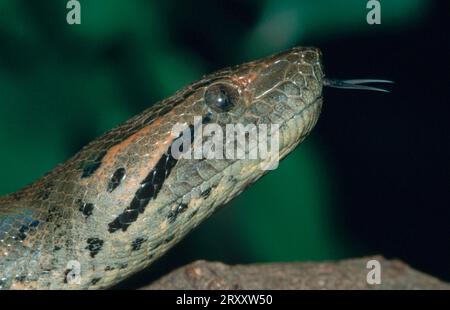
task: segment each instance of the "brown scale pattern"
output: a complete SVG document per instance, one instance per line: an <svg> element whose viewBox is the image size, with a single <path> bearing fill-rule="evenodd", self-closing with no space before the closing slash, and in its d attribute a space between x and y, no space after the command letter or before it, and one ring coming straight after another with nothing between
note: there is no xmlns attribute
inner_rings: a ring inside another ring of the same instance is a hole
<svg viewBox="0 0 450 310"><path fill-rule="evenodd" d="M167 99L158 103L90 143L74 156L32 184L13 194L0 198L0 287L4 289L76 289L107 288L148 266L216 210L267 172L259 168L260 160L240 159L173 159L167 150L178 137L171 129L178 122L194 127L194 117L198 116L211 123L224 124L269 124L276 123L280 125L280 156L284 157L305 138L316 122L320 111L323 79L320 50L313 48L298 48L256 61L218 71L184 88ZM231 109L222 112L204 100L205 90L214 83L223 83L237 90L239 96ZM67 276L74 272L70 260L79 263L81 275L79 283L69 283ZM130 216L123 215L131 210L139 210ZM111 229L116 220L118 229Z"/></svg>

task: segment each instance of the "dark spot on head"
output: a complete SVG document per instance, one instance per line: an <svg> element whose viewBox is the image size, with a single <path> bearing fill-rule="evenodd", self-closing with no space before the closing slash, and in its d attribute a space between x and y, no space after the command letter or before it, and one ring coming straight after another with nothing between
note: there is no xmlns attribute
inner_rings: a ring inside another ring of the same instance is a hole
<svg viewBox="0 0 450 310"><path fill-rule="evenodd" d="M127 208L124 212L119 215L114 221L108 224L108 230L111 234L112 233L120 229L122 229L122 231L126 231L126 230L137 218L139 214L138 210Z"/></svg>
<svg viewBox="0 0 450 310"><path fill-rule="evenodd" d="M173 143L179 143L178 139L183 139L183 133L181 133L179 137L173 141L169 147L167 152L163 154L154 167L140 184L129 206L110 223L108 225L108 231L111 233L115 232L120 229L124 232L138 217L139 213L143 213L146 207L151 200L156 198L166 179L167 179L176 163L177 163L177 159L173 157L170 151L172 147ZM193 135L194 126L190 125L190 135L191 143L193 142L194 134ZM188 150L179 150L183 152Z"/></svg>
<svg viewBox="0 0 450 310"><path fill-rule="evenodd" d="M69 249L73 247L73 240L71 238L67 238L65 244L66 248L70 248Z"/></svg>
<svg viewBox="0 0 450 310"><path fill-rule="evenodd" d="M35 220L33 221L29 224L30 229L31 228L35 228L39 225L39 221L37 220Z"/></svg>
<svg viewBox="0 0 450 310"><path fill-rule="evenodd" d="M200 194L201 197L205 199L209 197L211 193L212 189L210 188L207 189Z"/></svg>
<svg viewBox="0 0 450 310"><path fill-rule="evenodd" d="M80 203L79 211L87 218L92 215L93 209L94 209L94 205L91 203L87 203L80 200L78 200L79 205Z"/></svg>
<svg viewBox="0 0 450 310"><path fill-rule="evenodd" d="M125 168L118 168L113 174L111 178L108 183L107 187L107 191L110 192L111 192L118 187L123 179L124 179L126 171Z"/></svg>
<svg viewBox="0 0 450 310"><path fill-rule="evenodd" d="M106 154L107 152L106 150L102 150L93 160L88 160L83 166L82 168L83 170L81 177L84 178L90 177L100 166L103 158Z"/></svg>
<svg viewBox="0 0 450 310"><path fill-rule="evenodd" d="M19 231L17 237L21 240L22 240L26 239L28 232L35 229L39 224L39 220L35 220L30 223L26 225L22 225L19 229Z"/></svg>
<svg viewBox="0 0 450 310"><path fill-rule="evenodd" d="M179 214L183 213L188 207L188 205L183 203L182 203L178 205L175 208L169 212L167 216L168 222L171 223L175 222L175 221Z"/></svg>
<svg viewBox="0 0 450 310"><path fill-rule="evenodd" d="M128 264L126 263L124 263L120 265L119 268L120 269L124 269L128 267Z"/></svg>
<svg viewBox="0 0 450 310"><path fill-rule="evenodd" d="M115 269L115 268L110 266L106 266L104 270L107 271L111 271Z"/></svg>
<svg viewBox="0 0 450 310"><path fill-rule="evenodd" d="M26 276L24 275L17 275L15 278L15 280L19 282L23 282L26 278Z"/></svg>
<svg viewBox="0 0 450 310"><path fill-rule="evenodd" d="M169 236L165 239L164 238L164 243L168 243L174 239L175 235L173 234L172 234Z"/></svg>
<svg viewBox="0 0 450 310"><path fill-rule="evenodd" d="M98 283L101 279L102 278L95 278L91 280L91 285L94 285Z"/></svg>
<svg viewBox="0 0 450 310"><path fill-rule="evenodd" d="M104 241L98 238L88 238L87 240L87 244L88 244L85 249L89 250L90 252L90 256L93 258L98 254L101 249L103 245Z"/></svg>
<svg viewBox="0 0 450 310"><path fill-rule="evenodd" d="M52 222L56 224L58 218L59 219L61 216L61 208L55 205L50 205L45 221L48 222Z"/></svg>
<svg viewBox="0 0 450 310"><path fill-rule="evenodd" d="M27 235L26 233L27 233L29 229L28 226L24 225L22 225L19 230L18 237L21 241L22 240L26 239Z"/></svg>
<svg viewBox="0 0 450 310"><path fill-rule="evenodd" d="M131 247L132 251L136 251L140 249L142 244L142 243L146 241L147 240L141 237L140 237L136 238L136 239L132 241Z"/></svg>
<svg viewBox="0 0 450 310"><path fill-rule="evenodd" d="M54 251L58 251L62 248L60 246L54 246Z"/></svg>

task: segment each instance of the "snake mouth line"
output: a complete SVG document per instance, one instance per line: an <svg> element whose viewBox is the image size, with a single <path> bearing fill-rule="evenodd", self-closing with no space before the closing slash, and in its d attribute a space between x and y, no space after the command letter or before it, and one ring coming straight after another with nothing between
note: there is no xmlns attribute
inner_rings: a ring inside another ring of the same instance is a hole
<svg viewBox="0 0 450 310"><path fill-rule="evenodd" d="M319 111L316 112L313 118L309 119L305 126L307 126L307 130L303 130L298 139L292 141L281 150L279 150L279 156L278 156L280 160L288 154L292 148L293 148L305 138L311 130L317 120L317 116ZM313 101L305 106L300 110L289 118L283 121L283 122L280 126L280 130L286 128L292 120L300 116L312 108L313 108L320 104L323 96L317 96ZM205 184L211 179L223 172L223 170L213 175L207 180L203 181L194 188L201 188ZM224 169L228 169L232 166L236 164L240 160L234 160ZM270 171L269 170L265 170L263 173L264 174ZM175 204L176 199L170 202ZM262 172L265 169L261 169Z"/></svg>
<svg viewBox="0 0 450 310"><path fill-rule="evenodd" d="M316 112L310 119L306 120L306 124L302 124L308 129L302 131L299 138L294 140L289 144L284 147L283 150L280 150L280 158L284 157L292 148L303 140L307 136L314 126L318 118L318 115L320 111L316 111ZM321 104L322 96L317 96L313 101L305 106L291 117L283 122L280 126L280 130L286 130L286 127L289 127L289 123L294 119L302 116L306 112L312 108L316 107L316 106ZM296 130L300 130L297 127Z"/></svg>
<svg viewBox="0 0 450 310"><path fill-rule="evenodd" d="M267 154L265 146L269 145L269 138L272 149L276 142L276 150L271 149L270 154L279 153L279 143L280 129L283 130L288 126L292 119L299 117L319 102L320 97L317 98L296 112L295 111L288 117L279 122L271 122L267 123L259 122L245 124L238 122L224 124L214 123L209 121L203 122L205 118L199 115L193 117L193 125L188 126L185 124L177 123L172 126L172 136L182 136L183 138L171 144L167 151L172 156L176 159L219 160L225 159L229 160L238 159L266 159ZM310 123L314 123L315 115L303 120L303 125L301 129L303 133L308 133L312 127ZM260 144L264 144L263 148Z"/></svg>
<svg viewBox="0 0 450 310"><path fill-rule="evenodd" d="M317 96L312 102L304 106L301 110L296 113L294 113L294 115L283 122L283 126L282 124L280 127L284 126L283 127L291 120L301 115L309 109L315 105L320 103L322 99L322 96Z"/></svg>

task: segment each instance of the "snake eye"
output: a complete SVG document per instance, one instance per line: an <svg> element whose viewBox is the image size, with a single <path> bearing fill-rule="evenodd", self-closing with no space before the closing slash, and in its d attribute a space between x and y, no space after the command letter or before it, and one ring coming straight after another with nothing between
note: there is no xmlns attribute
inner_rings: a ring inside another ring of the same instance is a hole
<svg viewBox="0 0 450 310"><path fill-rule="evenodd" d="M238 102L239 96L238 90L229 85L225 84L218 84L220 83L209 86L205 92L204 97L206 104L215 110L221 112L228 111L233 108L234 105Z"/></svg>

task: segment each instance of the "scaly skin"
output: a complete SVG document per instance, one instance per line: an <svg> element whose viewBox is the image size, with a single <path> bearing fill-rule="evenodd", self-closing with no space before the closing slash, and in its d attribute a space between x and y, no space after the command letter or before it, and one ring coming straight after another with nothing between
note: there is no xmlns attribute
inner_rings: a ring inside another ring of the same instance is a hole
<svg viewBox="0 0 450 310"><path fill-rule="evenodd" d="M94 289L107 288L150 265L217 209L241 192L265 173L260 167L261 159L175 159L166 152L178 136L172 133L172 126L178 122L193 126L194 116L201 116L204 120L224 126L229 123L254 124L280 124L280 158L284 157L305 138L317 121L322 103L323 76L320 50L312 48L299 47L264 59L218 71L188 86L90 143L72 158L32 184L13 194L0 198L0 288L5 289ZM236 104L228 111L213 109L204 99L205 91L213 84L226 84L237 91ZM67 280L74 268L70 261L78 261L81 267L79 282Z"/></svg>

